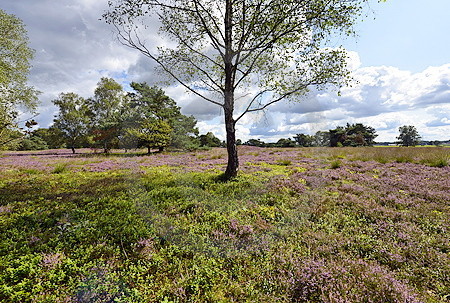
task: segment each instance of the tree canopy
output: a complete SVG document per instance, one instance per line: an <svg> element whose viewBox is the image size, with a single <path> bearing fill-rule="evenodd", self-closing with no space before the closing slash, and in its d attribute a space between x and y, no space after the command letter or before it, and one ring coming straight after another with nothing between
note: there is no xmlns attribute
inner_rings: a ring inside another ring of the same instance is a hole
<svg viewBox="0 0 450 303"><path fill-rule="evenodd" d="M173 129L170 127L169 123L163 120L158 119L154 118L147 118L140 122L139 127L135 128L128 129L128 132L132 135L137 138L139 145L148 148L148 154L150 154L152 148L156 148L162 151L165 147L169 145L171 137L171 133Z"/></svg>
<svg viewBox="0 0 450 303"><path fill-rule="evenodd" d="M29 110L34 110L37 105L37 98L38 92L34 87L27 85L27 80L30 70L34 51L30 48L26 29L22 21L15 16L7 13L0 8L0 147L7 144L16 138L15 133L16 119L18 115L18 107L21 106Z"/></svg>
<svg viewBox="0 0 450 303"><path fill-rule="evenodd" d="M180 108L173 99L167 96L163 90L155 86L151 87L146 83L131 83L132 92L125 92L122 86L113 79L104 77L99 81L93 97L85 99L74 93L62 93L53 102L59 109L51 128L41 134L53 142L59 137L57 147L61 146L61 138L67 147L71 148L74 153L76 148L92 146L103 148L105 153L109 152L112 148L123 148L127 149L145 147L149 150L154 147L161 151L166 147L170 146L179 149L190 149L198 146L197 138L198 132L195 117L182 115Z"/></svg>
<svg viewBox="0 0 450 303"><path fill-rule="evenodd" d="M130 86L135 90L128 94L130 101L129 108L128 127L135 128L130 134L141 134L137 137L143 138L142 133L146 133L148 137L149 122L159 126L161 133L167 133L169 137L167 139L158 139L160 143L151 145L154 149L156 146L161 151L169 145L176 148L191 148L194 144L192 137L198 135L198 130L196 127L197 122L194 117L181 114L181 110L174 100L165 94L161 88L154 86L150 87L146 82L140 83L132 82ZM156 129L151 132L155 133ZM150 145L144 144L148 147ZM162 121L165 123L160 123Z"/></svg>
<svg viewBox="0 0 450 303"><path fill-rule="evenodd" d="M215 136L212 132L208 132L204 135L201 135L199 136L200 146L205 147L220 147L222 144L221 140Z"/></svg>
<svg viewBox="0 0 450 303"><path fill-rule="evenodd" d="M335 129L329 131L330 137L330 146L334 147L339 146L372 146L374 143L374 139L378 136L374 128L369 126L366 126L361 123L351 124L347 123L345 127L340 126Z"/></svg>
<svg viewBox="0 0 450 303"><path fill-rule="evenodd" d="M94 93L94 97L87 100L88 105L91 117L91 128L95 141L99 147L103 148L105 153L109 152L111 148L118 145L118 137L121 131L120 127L123 120L126 109L124 105L128 102L126 94L121 85L111 78L103 77L98 83Z"/></svg>
<svg viewBox="0 0 450 303"><path fill-rule="evenodd" d="M315 0L300 1L296 0L150 0L109 0L110 10L104 14L104 19L116 28L121 42L139 51L159 64L160 68L188 90L223 109L227 141L228 161L225 178L229 179L237 175L239 163L237 154L235 130L236 124L245 114L266 109L270 105L284 99L295 100L307 92L310 85L321 86L328 84L343 85L349 77L346 67L346 53L343 49L324 47L328 37L335 33L347 35L353 32L352 26L362 11L362 5L368 0L335 0L331 1ZM156 15L160 23L161 38L168 37L161 46L146 45L145 28L151 21L145 18Z"/></svg>
<svg viewBox="0 0 450 303"><path fill-rule="evenodd" d="M133 127L139 127L143 123L148 124L148 121L164 121L168 124L170 131L169 140L165 141L167 145L159 145L160 150L169 145L176 148L188 148L195 145L192 137L198 135L198 130L196 127L197 120L192 116L186 116L182 114L180 108L173 99L166 95L164 91L160 88L155 86L151 87L146 82L140 83L132 82L130 86L135 90L129 94L130 100L130 114L128 124ZM161 125L165 127L162 123Z"/></svg>
<svg viewBox="0 0 450 303"><path fill-rule="evenodd" d="M409 146L414 146L418 144L420 142L421 138L415 126L409 125L405 125L398 128L400 133L398 137L396 138L400 141L397 142L399 145L408 147Z"/></svg>
<svg viewBox="0 0 450 303"><path fill-rule="evenodd" d="M75 148L80 147L81 144L86 141L89 130L89 124L90 120L89 113L89 109L86 100L74 93L61 93L58 98L52 101L55 105L59 107L59 111L54 122L54 127L60 130L67 146L71 148L73 153L75 153Z"/></svg>

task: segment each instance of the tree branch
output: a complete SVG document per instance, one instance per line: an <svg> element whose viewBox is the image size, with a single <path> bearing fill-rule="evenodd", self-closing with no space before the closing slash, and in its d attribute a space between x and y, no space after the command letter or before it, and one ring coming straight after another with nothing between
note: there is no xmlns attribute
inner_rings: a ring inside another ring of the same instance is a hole
<svg viewBox="0 0 450 303"><path fill-rule="evenodd" d="M130 30L121 29L118 24L114 23L113 24L118 32L118 39L120 43L127 47L135 49L139 51L146 56L153 60L166 72L171 76L179 83L189 91L200 97L205 100L218 106L222 107L224 105L201 94L192 88L186 83L177 76L160 60L148 50L144 43L143 44L136 33L134 36L137 41L134 40Z"/></svg>

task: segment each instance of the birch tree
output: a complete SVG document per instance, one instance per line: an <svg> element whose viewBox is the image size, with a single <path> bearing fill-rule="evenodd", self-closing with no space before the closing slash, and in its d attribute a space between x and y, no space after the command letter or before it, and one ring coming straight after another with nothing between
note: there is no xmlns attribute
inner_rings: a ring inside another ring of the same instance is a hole
<svg viewBox="0 0 450 303"><path fill-rule="evenodd" d="M86 142L89 129L89 109L86 100L74 93L61 93L57 99L52 100L54 105L58 106L59 111L54 120L53 128L57 129L60 131L63 138L68 147L75 153L75 148L80 147L81 143Z"/></svg>
<svg viewBox="0 0 450 303"><path fill-rule="evenodd" d="M282 100L298 100L312 86L322 87L328 84L341 86L348 80L349 74L346 68L346 52L341 48L324 47L329 38L338 35L353 35L353 25L362 13L365 0L113 0L108 3L110 8L103 16L104 20L115 27L119 39L123 44L135 49L158 64L160 69L195 95L222 108L226 133L228 162L224 177L229 180L237 175L239 164L236 143L236 125L246 114L266 110L269 106ZM161 44L156 46L152 43L148 43L158 32ZM150 28L156 21L160 25L159 32Z"/></svg>
<svg viewBox="0 0 450 303"><path fill-rule="evenodd" d="M108 153L113 147L117 147L123 119L125 115L124 111L127 111L127 105L128 99L121 85L112 78L102 77L98 83L93 97L86 100L90 112L91 122L90 120L92 134L97 145L103 148L105 153Z"/></svg>

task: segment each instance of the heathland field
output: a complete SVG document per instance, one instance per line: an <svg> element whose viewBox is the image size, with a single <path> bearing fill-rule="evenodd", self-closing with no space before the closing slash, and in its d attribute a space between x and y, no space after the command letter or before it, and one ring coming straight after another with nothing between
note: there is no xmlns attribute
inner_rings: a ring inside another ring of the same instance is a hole
<svg viewBox="0 0 450 303"><path fill-rule="evenodd" d="M86 150L74 155L64 150L33 152L6 152L0 155L0 302L353 302L450 302L450 148L400 148L396 147L266 149L241 146L239 150L241 168L238 178L229 182L221 182L220 174L226 163L226 151L222 149L177 153L142 154L117 152L106 156Z"/></svg>

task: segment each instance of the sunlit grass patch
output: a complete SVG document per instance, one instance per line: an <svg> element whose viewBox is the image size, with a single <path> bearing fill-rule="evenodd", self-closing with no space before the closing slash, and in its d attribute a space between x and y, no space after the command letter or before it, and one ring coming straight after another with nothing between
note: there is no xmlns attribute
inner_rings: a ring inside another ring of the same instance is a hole
<svg viewBox="0 0 450 303"><path fill-rule="evenodd" d="M436 155L433 157L429 157L423 158L420 162L424 164L428 165L432 167L445 167L450 165L450 154L448 155Z"/></svg>
<svg viewBox="0 0 450 303"><path fill-rule="evenodd" d="M33 175L42 174L43 172L42 170L31 168L22 168L19 170L20 172L21 173L29 175Z"/></svg>
<svg viewBox="0 0 450 303"><path fill-rule="evenodd" d="M330 165L330 166L332 169L336 169L341 167L342 163L340 160L333 160Z"/></svg>
<svg viewBox="0 0 450 303"><path fill-rule="evenodd" d="M280 159L276 161L278 162L277 163L280 165L284 166L288 166L292 164L292 161L288 159Z"/></svg>
<svg viewBox="0 0 450 303"><path fill-rule="evenodd" d="M222 159L226 158L226 155L224 154L215 154L213 155L209 158L213 160L216 159Z"/></svg>
<svg viewBox="0 0 450 303"><path fill-rule="evenodd" d="M59 173L63 173L69 171L70 167L69 169L69 164L67 163L58 163L54 168L52 171L52 173L59 174Z"/></svg>
<svg viewBox="0 0 450 303"><path fill-rule="evenodd" d="M269 178L274 176L283 175L288 175L292 172L292 168L291 166L292 162L288 164L288 162L279 162L275 161L275 163L271 164L272 163L260 162L256 163L246 162L245 165L251 168L255 175L256 174L260 176L260 177ZM286 160L289 161L291 160Z"/></svg>

